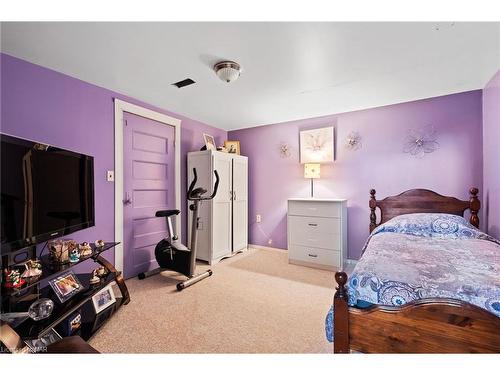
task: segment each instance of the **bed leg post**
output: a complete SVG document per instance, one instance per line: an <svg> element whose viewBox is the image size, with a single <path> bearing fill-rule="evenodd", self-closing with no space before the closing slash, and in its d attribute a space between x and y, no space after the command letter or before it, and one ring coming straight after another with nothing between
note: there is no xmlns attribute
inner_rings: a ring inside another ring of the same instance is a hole
<svg viewBox="0 0 500 375"><path fill-rule="evenodd" d="M375 198L376 190L371 188L370 193L370 199L369 203L370 211L370 233L375 229L377 225L376 222L376 215L375 211L377 206L376 196Z"/></svg>
<svg viewBox="0 0 500 375"><path fill-rule="evenodd" d="M477 196L478 192L479 192L478 188L474 187L470 189L470 201L469 206L471 214L470 221L471 224L477 228L479 228L479 221L478 212L480 209L480 202Z"/></svg>
<svg viewBox="0 0 500 375"><path fill-rule="evenodd" d="M334 353L350 353L349 336L349 317L347 291L345 285L348 278L345 272L340 271L335 273L335 279L338 284L337 290L334 296Z"/></svg>

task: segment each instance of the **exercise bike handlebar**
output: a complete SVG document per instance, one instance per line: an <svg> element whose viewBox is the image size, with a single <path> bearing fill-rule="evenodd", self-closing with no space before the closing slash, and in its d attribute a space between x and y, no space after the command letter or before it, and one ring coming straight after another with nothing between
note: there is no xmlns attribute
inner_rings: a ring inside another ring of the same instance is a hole
<svg viewBox="0 0 500 375"><path fill-rule="evenodd" d="M197 175L196 168L193 168L193 172L194 176L192 181L190 185L189 186L187 194L187 198L189 199L190 198L195 185L197 181Z"/></svg>
<svg viewBox="0 0 500 375"><path fill-rule="evenodd" d="M197 180L197 175L196 168L193 168L193 176L194 174L193 180L190 185L187 194L187 199L190 200L209 200L213 199L216 195L218 190L219 182L219 176L217 170L214 170L215 177L216 179L212 194L210 196L204 197L203 196L195 197L192 196L193 191L196 190L195 187Z"/></svg>
<svg viewBox="0 0 500 375"><path fill-rule="evenodd" d="M213 191L210 197L209 197L205 199L209 200L213 199L216 195L218 190L219 182L219 176L217 170L214 170L214 174L216 179Z"/></svg>

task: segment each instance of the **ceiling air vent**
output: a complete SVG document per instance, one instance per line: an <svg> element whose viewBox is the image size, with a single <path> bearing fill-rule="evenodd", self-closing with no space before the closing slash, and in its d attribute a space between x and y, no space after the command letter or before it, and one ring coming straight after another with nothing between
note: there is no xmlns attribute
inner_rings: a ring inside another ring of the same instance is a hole
<svg viewBox="0 0 500 375"><path fill-rule="evenodd" d="M189 78L183 80L172 84L173 85L179 88L181 88L195 83L195 81Z"/></svg>

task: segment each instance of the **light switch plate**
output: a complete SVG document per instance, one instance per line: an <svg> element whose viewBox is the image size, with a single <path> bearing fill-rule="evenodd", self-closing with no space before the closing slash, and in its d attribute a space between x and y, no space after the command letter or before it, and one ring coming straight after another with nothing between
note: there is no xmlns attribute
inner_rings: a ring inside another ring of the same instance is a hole
<svg viewBox="0 0 500 375"><path fill-rule="evenodd" d="M110 182L114 182L114 171L112 170L108 170L107 173L107 181Z"/></svg>

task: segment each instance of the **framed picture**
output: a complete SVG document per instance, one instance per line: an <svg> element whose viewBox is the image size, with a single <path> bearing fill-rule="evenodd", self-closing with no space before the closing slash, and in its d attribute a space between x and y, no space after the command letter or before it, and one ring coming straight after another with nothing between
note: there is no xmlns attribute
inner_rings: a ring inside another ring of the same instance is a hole
<svg viewBox="0 0 500 375"><path fill-rule="evenodd" d="M224 143L224 147L225 147L228 153L232 153L240 155L240 141L225 141Z"/></svg>
<svg viewBox="0 0 500 375"><path fill-rule="evenodd" d="M61 336L53 329L46 334L42 337L37 339L25 340L25 342L30 349L34 353L40 353L47 352L47 347L51 344L60 340Z"/></svg>
<svg viewBox="0 0 500 375"><path fill-rule="evenodd" d="M95 311L97 314L115 303L116 299L111 285L109 285L104 288L98 292L92 297L92 301L94 306Z"/></svg>
<svg viewBox="0 0 500 375"><path fill-rule="evenodd" d="M319 163L334 162L334 127L326 127L324 128L314 129L310 130L300 131L300 163Z"/></svg>
<svg viewBox="0 0 500 375"><path fill-rule="evenodd" d="M216 150L216 146L215 141L213 136L208 134L203 134L204 139L207 150Z"/></svg>
<svg viewBox="0 0 500 375"><path fill-rule="evenodd" d="M73 296L79 292L84 289L82 285L76 276L73 271L69 271L56 278L49 281L50 286L51 286L61 303L63 303Z"/></svg>
<svg viewBox="0 0 500 375"><path fill-rule="evenodd" d="M110 307L108 308L96 315L92 330L92 332L94 332L102 326L112 315L114 311L114 307Z"/></svg>

